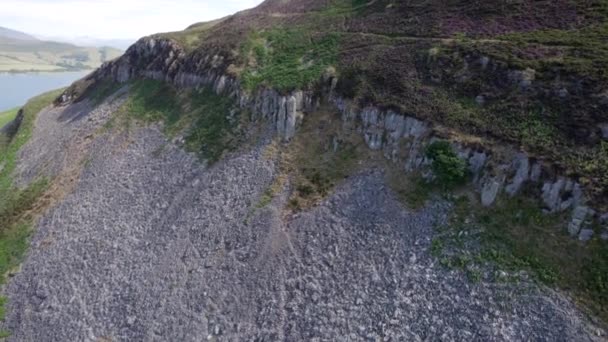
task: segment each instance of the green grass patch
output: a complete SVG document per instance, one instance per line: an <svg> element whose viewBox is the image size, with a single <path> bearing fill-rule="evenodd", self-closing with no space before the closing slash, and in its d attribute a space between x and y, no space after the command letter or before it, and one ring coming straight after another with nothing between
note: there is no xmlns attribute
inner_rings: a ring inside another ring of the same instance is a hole
<svg viewBox="0 0 608 342"><path fill-rule="evenodd" d="M0 146L0 164L2 168L0 174L0 284L5 281L4 276L8 271L18 265L27 247L27 243L31 228L31 216L29 212L39 197L48 186L48 180L40 180L32 183L24 189L14 188L11 175L15 167L17 151L28 141L31 136L36 116L43 108L52 103L55 98L61 94L62 90L56 90L33 98L23 107L24 113L24 118L19 130L13 139L8 145Z"/></svg>
<svg viewBox="0 0 608 342"><path fill-rule="evenodd" d="M339 114L331 111L322 110L307 115L299 132L288 147L286 164L287 173L294 172L293 183L295 190L290 200L290 205L294 210L308 207L325 197L340 183L355 173L360 167L368 152L366 144L356 132L340 132L341 122Z"/></svg>
<svg viewBox="0 0 608 342"><path fill-rule="evenodd" d="M4 126L15 118L20 108L16 108L3 112L0 113L0 128L4 127Z"/></svg>
<svg viewBox="0 0 608 342"><path fill-rule="evenodd" d="M569 162L570 165L574 165L575 170L586 176L581 178L581 183L593 192L602 196L608 194L608 142L604 141L582 154L574 154Z"/></svg>
<svg viewBox="0 0 608 342"><path fill-rule="evenodd" d="M431 198L432 194L438 192L438 187L434 184L427 181L419 174L404 175L402 170L398 170L393 166L388 166L387 181L391 188L397 195L400 201L401 201L408 207L412 209L419 209L425 206L428 200Z"/></svg>
<svg viewBox="0 0 608 342"><path fill-rule="evenodd" d="M11 177L15 167L17 152L27 142L31 136L36 116L43 108L52 103L55 98L60 95L63 90L57 90L43 94L32 99L23 107L24 113L24 119L16 135L8 144L0 145L0 274L0 285L5 283L7 274L13 269L19 265L28 247L33 221L32 211L39 197L48 188L48 181L44 179L33 182L25 188L16 188ZM4 320L6 299L0 296L0 320ZM0 334L0 338L8 337L10 332L3 330Z"/></svg>
<svg viewBox="0 0 608 342"><path fill-rule="evenodd" d="M425 179L420 173L415 173L405 176L402 170L397 168L392 165L387 165L387 182L398 197L406 206L412 209L421 209L434 194L449 196L449 191L453 190L465 184L468 177L468 172L466 162L457 156L449 142L440 140L432 143L426 148L426 155L431 161L431 169L434 175L434 179Z"/></svg>
<svg viewBox="0 0 608 342"><path fill-rule="evenodd" d="M132 83L130 90L130 96L126 103L122 106L121 110L125 112L128 117L147 122L164 121L165 125L169 127L173 126L179 119L182 112L176 90L165 82L150 80L142 80Z"/></svg>
<svg viewBox="0 0 608 342"><path fill-rule="evenodd" d="M465 197L455 201L452 218L447 226L439 228L437 235L431 246L431 252L447 266L463 268L468 272L481 266L493 268L495 274L505 271L517 274L524 270L539 282L560 288L573 294L577 300L604 320L608 320L608 258L608 246L597 239L586 245L570 237L564 225L568 218L561 215L549 215L542 212L537 202L524 198L505 198L500 200L494 208L484 208Z"/></svg>
<svg viewBox="0 0 608 342"><path fill-rule="evenodd" d="M3 296L0 296L0 321L4 321L6 313L5 307L7 300L7 298Z"/></svg>
<svg viewBox="0 0 608 342"><path fill-rule="evenodd" d="M96 106L100 104L110 96L114 94L122 85L119 83L112 80L104 80L97 83L93 89L85 96L90 99L93 103Z"/></svg>
<svg viewBox="0 0 608 342"><path fill-rule="evenodd" d="M219 160L225 151L233 150L237 147L239 139L237 132L242 119L246 117L235 108L232 98L217 95L211 90L206 88L201 91L193 93L190 100L193 110L193 114L196 119L186 138L186 145L188 149L200 153L207 161L214 162Z"/></svg>
<svg viewBox="0 0 608 342"><path fill-rule="evenodd" d="M218 161L225 152L236 148L239 137L238 131L242 118L232 99L228 97L216 95L213 91L207 88L182 92L178 92L175 88L165 82L150 80L139 80L131 84L129 98L121 108L119 118L114 118L108 128L116 125L116 120L124 120L118 124L122 128L130 128L132 119L144 122L163 122L165 131L170 137L179 133L184 134L187 150L197 153L204 159L211 163Z"/></svg>
<svg viewBox="0 0 608 342"><path fill-rule="evenodd" d="M45 107L51 104L55 98L61 94L64 89L60 89L43 94L33 98L23 107L24 113L24 118L18 132L9 144L4 146L0 146L0 165L4 166L0 172L0 201L13 191L12 186L12 180L10 176L15 167L17 151L30 139L37 114Z"/></svg>
<svg viewBox="0 0 608 342"><path fill-rule="evenodd" d="M244 88L251 91L261 86L268 86L280 91L287 91L304 88L318 81L329 68L336 64L339 45L339 36L335 34L316 35L304 29L275 29L267 31L255 32L241 48L241 56L245 57L247 66L241 77Z"/></svg>

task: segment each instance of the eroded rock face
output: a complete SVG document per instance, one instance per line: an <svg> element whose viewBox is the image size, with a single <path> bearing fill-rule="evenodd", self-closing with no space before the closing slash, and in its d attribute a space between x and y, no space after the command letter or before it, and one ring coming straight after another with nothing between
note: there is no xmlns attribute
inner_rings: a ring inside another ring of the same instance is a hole
<svg viewBox="0 0 608 342"><path fill-rule="evenodd" d="M392 340L561 340L594 341L596 331L572 305L557 294L544 292L532 283L470 283L462 272L443 269L429 253L434 225L445 221L448 207L439 201L419 211L408 211L384 183L384 176L377 171L363 171L339 186L333 194L317 206L297 214L285 215L286 195L281 193L266 208L256 206L278 171L274 161L264 156L268 137L207 169L163 136L159 127L136 128L129 134L100 134L84 147L88 160L73 190L39 221L32 240L32 247L19 272L7 285L8 307L5 325L12 332L11 341L162 341L241 340L288 341L321 340L343 341ZM83 104L45 112L37 119L35 134L61 130L76 138L103 123L105 110L92 111ZM22 154L18 164L41 170L48 161ZM49 158L64 159L72 149L49 149ZM33 139L28 145L31 150L51 140Z"/></svg>
<svg viewBox="0 0 608 342"><path fill-rule="evenodd" d="M479 193L481 203L485 206L493 205L502 192L514 197L526 186L535 188L547 212L561 212L587 205L583 189L576 180L566 177L555 176L538 161L532 161L526 153L504 148L501 155L493 154L491 150L485 151L478 147L473 148L457 143L451 143L459 158L467 162L473 183ZM341 112L345 127L356 127L363 136L370 149L384 151L384 156L399 165L403 165L404 172L420 171L424 173L430 162L425 156L425 147L436 139L433 127L429 124L415 118L399 114L392 111L384 111L372 106L359 109L346 99L332 99ZM583 229L575 221L574 226L577 234ZM590 209L586 218L593 218L596 212ZM588 240L588 231L582 240Z"/></svg>
<svg viewBox="0 0 608 342"><path fill-rule="evenodd" d="M286 141L290 140L295 134L297 124L302 120L305 112L314 111L318 106L319 101L311 92L295 91L289 94L281 94L271 89L261 89L251 94L244 92L241 88L238 80L224 73L222 57L218 55L197 56L199 60L194 63L177 43L167 39L160 39L147 37L141 39L129 49L122 58L105 64L88 78L93 80L112 79L118 82L123 83L141 77L170 83L179 88L189 88L210 87L218 94L232 97L239 104L241 108L250 110L254 118L262 118L274 123L278 134ZM68 89L60 103L67 103L77 98L72 89Z"/></svg>
<svg viewBox="0 0 608 342"><path fill-rule="evenodd" d="M238 80L223 73L221 56L210 55L200 56L195 66L189 61L181 47L174 42L165 39L143 38L128 51L123 58L105 65L91 77L100 79L110 77L122 83L137 77L146 77L171 83L178 87L194 88L208 86L220 94L234 98L242 109L248 109L254 120L265 120L272 123L278 136L288 142L296 133L297 127L307 113L317 109L321 100L320 96L333 102L341 112L345 128L359 130L371 150L381 150L386 158L403 166L405 172L419 171L428 166L430 161L425 157L424 149L435 136L432 124L390 110L385 111L371 105L364 108L358 108L350 100L334 97L330 88L326 95L319 95L312 92L298 90L284 95L272 89L260 89L251 94L243 91ZM531 161L528 155L514 149L500 155L479 147L471 148L454 144L459 156L467 161L475 186L479 192L480 198L485 205L492 205L501 192L514 196L519 193L523 186L531 186L537 189L532 193L539 193L546 210L551 213L571 210L581 205L586 205L586 199L581 185L575 180L555 174L549 165ZM510 80L523 88L530 87L535 78L535 70L529 69L510 72ZM71 97L69 90L65 95Z"/></svg>
<svg viewBox="0 0 608 342"><path fill-rule="evenodd" d="M512 169L514 169L515 173L510 184L505 187L505 190L509 195L514 196L521 188L524 183L529 179L530 169L530 163L528 158L524 153L520 153L516 155L516 156L512 164Z"/></svg>
<svg viewBox="0 0 608 342"><path fill-rule="evenodd" d="M489 177L483 184L481 192L481 202L483 206L491 206L495 202L500 191L504 183L504 177Z"/></svg>
<svg viewBox="0 0 608 342"><path fill-rule="evenodd" d="M581 230L582 225L590 212L590 208L583 206L578 206L574 211L572 216L572 220L568 227L568 232L573 236L577 236Z"/></svg>

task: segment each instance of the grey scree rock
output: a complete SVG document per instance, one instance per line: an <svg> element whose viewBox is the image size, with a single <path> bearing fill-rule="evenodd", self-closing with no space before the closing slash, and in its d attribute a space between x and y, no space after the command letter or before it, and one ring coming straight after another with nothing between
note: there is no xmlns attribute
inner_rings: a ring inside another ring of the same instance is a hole
<svg viewBox="0 0 608 342"><path fill-rule="evenodd" d="M405 209L383 182L381 172L369 170L347 180L326 201L305 212L287 217L283 216L284 196L280 196L264 209L252 210L277 173L274 162L263 157L265 142L232 156L205 170L196 159L165 139L157 127L137 128L131 135L102 135L90 143L88 162L73 191L39 220L31 248L19 272L4 289L9 301L5 325L12 333L10 341L199 341L206 340L231 341L437 341L587 341L600 340L591 324L562 296L529 283L470 283L461 272L443 269L429 253L433 225L446 219L446 206L439 202L416 212ZM36 123L57 134L48 136L46 143L65 138L58 128L69 123L57 121L63 111L58 109ZM22 154L20 164L43 168L45 157ZM85 116L70 124L75 125L96 113L81 107ZM56 149L51 157L62 158L64 151ZM84 129L72 134L76 137L89 131Z"/></svg>

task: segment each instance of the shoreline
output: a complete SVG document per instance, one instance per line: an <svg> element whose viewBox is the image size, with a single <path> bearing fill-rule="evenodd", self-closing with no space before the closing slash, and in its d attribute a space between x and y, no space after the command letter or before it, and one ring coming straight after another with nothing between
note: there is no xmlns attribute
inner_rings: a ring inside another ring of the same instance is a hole
<svg viewBox="0 0 608 342"><path fill-rule="evenodd" d="M87 76L93 71L89 70L82 70L80 71L48 72L44 71L42 72L38 71L23 73L12 73L0 72L0 87L4 88L0 103L0 112L25 104L27 100L39 94L51 90L68 86L77 80Z"/></svg>

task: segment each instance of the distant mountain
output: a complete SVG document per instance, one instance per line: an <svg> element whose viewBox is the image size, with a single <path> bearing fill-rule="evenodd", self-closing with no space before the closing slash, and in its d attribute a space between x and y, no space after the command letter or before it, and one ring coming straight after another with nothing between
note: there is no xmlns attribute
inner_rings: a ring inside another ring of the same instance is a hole
<svg viewBox="0 0 608 342"><path fill-rule="evenodd" d="M72 44L53 41L40 40L31 35L10 29L0 28L0 72L56 71L69 71L93 69L99 66L104 62L111 60L121 55L123 51L112 47L83 47Z"/></svg>
<svg viewBox="0 0 608 342"><path fill-rule="evenodd" d="M136 38L130 39L103 39L94 37L84 36L71 38L67 37L49 37L39 36L39 39L48 40L73 44L80 46L106 47L110 47L122 50L125 50L137 40Z"/></svg>
<svg viewBox="0 0 608 342"><path fill-rule="evenodd" d="M18 31L10 29L4 27L0 27L0 37L3 38L21 40L30 41L34 41L38 40L37 38L31 35Z"/></svg>

